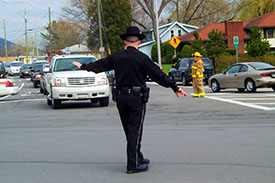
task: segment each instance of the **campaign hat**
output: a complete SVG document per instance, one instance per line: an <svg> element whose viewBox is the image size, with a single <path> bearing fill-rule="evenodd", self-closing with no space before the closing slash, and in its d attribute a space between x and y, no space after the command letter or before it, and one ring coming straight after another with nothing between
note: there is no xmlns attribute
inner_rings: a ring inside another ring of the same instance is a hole
<svg viewBox="0 0 275 183"><path fill-rule="evenodd" d="M125 34L121 34L120 37L122 40L126 40L128 38L126 37L132 36L136 36L140 39L138 40L143 40L145 37L145 35L140 33L140 31L138 27L136 26L129 26L128 28L127 26L126 32Z"/></svg>

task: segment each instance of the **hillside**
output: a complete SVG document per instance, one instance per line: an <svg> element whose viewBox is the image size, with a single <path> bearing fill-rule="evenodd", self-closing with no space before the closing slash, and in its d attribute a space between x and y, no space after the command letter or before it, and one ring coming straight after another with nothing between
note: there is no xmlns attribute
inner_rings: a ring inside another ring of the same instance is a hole
<svg viewBox="0 0 275 183"><path fill-rule="evenodd" d="M5 40L4 39L0 37L0 57L6 56L5 55L5 48L4 50L5 46ZM7 47L10 48L12 44L13 45L16 44L10 41L7 41Z"/></svg>

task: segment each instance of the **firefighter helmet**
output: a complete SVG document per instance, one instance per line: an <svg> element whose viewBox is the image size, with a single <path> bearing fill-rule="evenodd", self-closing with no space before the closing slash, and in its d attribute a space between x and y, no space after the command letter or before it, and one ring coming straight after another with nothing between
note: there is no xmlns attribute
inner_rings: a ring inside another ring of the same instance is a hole
<svg viewBox="0 0 275 183"><path fill-rule="evenodd" d="M196 57L202 57L202 56L199 52L195 52L194 55Z"/></svg>

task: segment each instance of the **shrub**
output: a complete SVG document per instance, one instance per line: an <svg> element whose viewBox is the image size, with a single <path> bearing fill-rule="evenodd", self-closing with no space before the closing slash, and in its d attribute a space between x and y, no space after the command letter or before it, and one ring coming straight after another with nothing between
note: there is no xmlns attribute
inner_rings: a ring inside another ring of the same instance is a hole
<svg viewBox="0 0 275 183"><path fill-rule="evenodd" d="M190 45L184 45L184 46L179 54L179 58L190 57L192 56L192 49Z"/></svg>

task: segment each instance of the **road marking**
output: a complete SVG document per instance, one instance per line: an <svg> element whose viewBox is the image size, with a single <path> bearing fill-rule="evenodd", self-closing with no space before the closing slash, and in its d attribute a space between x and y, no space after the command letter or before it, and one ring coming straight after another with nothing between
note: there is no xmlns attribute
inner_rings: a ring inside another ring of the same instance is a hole
<svg viewBox="0 0 275 183"><path fill-rule="evenodd" d="M20 85L19 91L23 88L24 84L23 82L21 86Z"/></svg>
<svg viewBox="0 0 275 183"><path fill-rule="evenodd" d="M46 100L44 99L24 99L22 100L18 100L4 101L0 101L0 104L11 103L24 102L28 102L39 101Z"/></svg>
<svg viewBox="0 0 275 183"><path fill-rule="evenodd" d="M0 100L2 100L11 96L12 95L6 95L8 96L1 97Z"/></svg>
<svg viewBox="0 0 275 183"><path fill-rule="evenodd" d="M266 98L262 97L260 98L232 98L235 100L248 101L262 100L266 100L270 101L271 100L275 100L275 98Z"/></svg>
<svg viewBox="0 0 275 183"><path fill-rule="evenodd" d="M245 103L238 101L231 100L229 99L225 99L216 97L208 96L204 96L207 98L220 101L229 103L236 104L243 106L257 109L266 110L274 110L273 108L262 106L254 104L249 103Z"/></svg>

